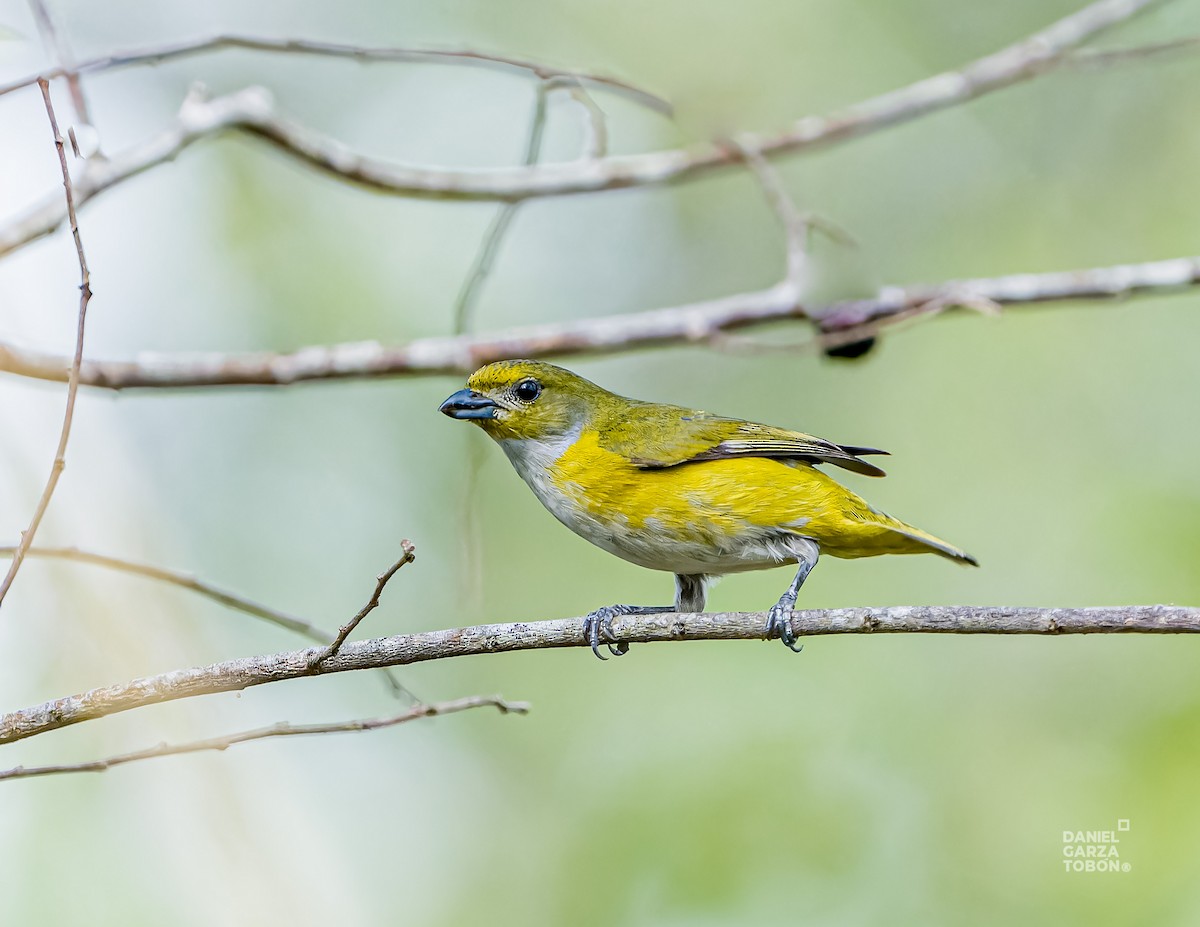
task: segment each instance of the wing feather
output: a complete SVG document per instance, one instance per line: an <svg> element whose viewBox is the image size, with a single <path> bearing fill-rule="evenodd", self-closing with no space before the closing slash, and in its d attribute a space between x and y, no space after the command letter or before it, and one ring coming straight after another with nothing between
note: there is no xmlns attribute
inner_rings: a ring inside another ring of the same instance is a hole
<svg viewBox="0 0 1200 927"><path fill-rule="evenodd" d="M754 457L804 461L812 464L829 463L864 475L880 477L886 474L879 467L860 459L860 455L880 455L888 453L875 448L836 444L814 436L785 429L668 406L645 404L626 411L621 421L607 430L602 443L607 448L625 456L636 466L646 469L662 469L696 462L743 457Z"/></svg>

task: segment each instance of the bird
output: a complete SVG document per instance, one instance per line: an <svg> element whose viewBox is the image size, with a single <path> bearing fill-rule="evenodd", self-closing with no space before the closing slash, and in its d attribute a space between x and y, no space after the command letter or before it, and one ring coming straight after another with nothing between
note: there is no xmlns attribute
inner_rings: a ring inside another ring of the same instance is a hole
<svg viewBox="0 0 1200 927"><path fill-rule="evenodd" d="M883 477L884 471L863 457L888 454L874 447L837 444L809 434L677 406L624 398L560 366L532 360L505 360L484 365L439 406L444 415L475 424L498 443L521 478L550 513L572 531L606 551L641 567L675 574L676 600L669 606L610 605L592 611L584 620L583 635L598 658L602 641L615 656L628 652L628 643L616 639L611 622L620 615L703 612L710 584L724 574L795 564L793 581L768 613L763 635L799 651L791 617L800 590L822 553L843 559L878 555L932 553L962 564L978 566L978 561L963 550L878 510L817 467L827 464L870 477Z"/></svg>

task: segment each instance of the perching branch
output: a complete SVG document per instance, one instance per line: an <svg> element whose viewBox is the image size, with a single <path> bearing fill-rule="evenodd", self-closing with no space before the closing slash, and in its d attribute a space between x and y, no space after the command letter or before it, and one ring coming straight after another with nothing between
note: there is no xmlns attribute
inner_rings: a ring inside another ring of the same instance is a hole
<svg viewBox="0 0 1200 927"><path fill-rule="evenodd" d="M486 362L512 358L539 358L605 354L639 348L707 342L723 332L813 316L820 322L821 346L866 337L891 319L906 320L930 305L971 305L988 302L1007 308L1063 301L1100 301L1174 293L1200 285L1200 256L1068 271L951 281L942 284L883 287L871 298L842 301L819 309L805 309L786 283L763 290L669 308L516 328L487 334L424 338L394 347L362 342L306 347L294 352L197 353L143 354L130 361L84 361L79 379L84 385L112 389L268 385L288 385L305 381L401 376L469 374ZM0 344L0 371L53 382L67 379L66 358Z"/></svg>
<svg viewBox="0 0 1200 927"><path fill-rule="evenodd" d="M166 744L90 762L36 767L17 767L0 772L0 780L37 777L55 774L82 772L99 772L128 763L161 757L206 751L223 751L234 745L268 738L369 731L392 727L422 718L447 715L482 707L495 707L502 714L527 714L530 706L522 702L508 702L498 696L474 696L433 704L420 704L402 713L390 716L333 723L296 725L284 721L268 727L217 737L177 744Z"/></svg>
<svg viewBox="0 0 1200 927"><path fill-rule="evenodd" d="M582 70L558 68L528 59L468 49L376 47L300 39L276 38L238 34L219 34L175 43L126 50L74 64L69 68L59 67L0 85L0 96L33 85L41 79L51 80L72 74L94 73L145 64L149 65L225 49L240 49L273 53L300 54L351 59L363 62L398 62L473 65L525 72L543 81L558 80L592 84L623 96L651 109L669 115L672 111L671 104L659 96L616 77Z"/></svg>
<svg viewBox="0 0 1200 927"><path fill-rule="evenodd" d="M161 674L66 697L0 716L0 745L147 705L322 674L404 665L470 655L567 647L588 647L581 617L442 630L345 643L338 654L319 666L312 664L320 648L244 658ZM1076 634L1099 633L1200 633L1200 608L1159 605L1088 608L1039 608L955 606L908 606L794 611L792 625L798 636L855 633ZM664 614L616 617L611 624L617 639L634 643L698 640L762 640L766 613Z"/></svg>
<svg viewBox="0 0 1200 927"><path fill-rule="evenodd" d="M79 383L84 343L87 307L92 294L88 266L77 222L73 187L65 153L64 140L59 131L50 93L49 83L43 80L39 84L50 125L62 174L66 206L80 270L80 300L77 318L75 348L67 377L68 385L66 403L59 440L49 476L28 526L22 534L5 577L0 583L0 605L8 593L45 514L65 465L65 455L70 435Z"/></svg>

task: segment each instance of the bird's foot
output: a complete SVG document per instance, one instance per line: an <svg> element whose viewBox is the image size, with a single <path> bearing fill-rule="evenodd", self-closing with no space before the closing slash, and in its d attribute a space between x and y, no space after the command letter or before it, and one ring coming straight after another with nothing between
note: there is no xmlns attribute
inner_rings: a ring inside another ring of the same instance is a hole
<svg viewBox="0 0 1200 927"><path fill-rule="evenodd" d="M674 611L673 606L660 606L611 605L603 607L592 612L584 618L583 629L585 638L598 658L608 660L599 649L601 643L605 644L612 655L619 656L626 654L629 648L628 642L618 640L612 628L612 619L625 615L636 615L662 613Z"/></svg>
<svg viewBox="0 0 1200 927"><path fill-rule="evenodd" d="M777 637L792 651L798 653L803 650L803 644L796 644L797 638L793 630L791 621L795 600L785 596L768 610L768 617L764 630L766 639L770 640Z"/></svg>
<svg viewBox="0 0 1200 927"><path fill-rule="evenodd" d="M603 661L608 659L599 649L601 642L605 643L610 653L618 657L628 652L628 643L617 640L612 629L613 618L629 613L633 606L612 605L599 608L585 617L583 629L586 639L596 656Z"/></svg>

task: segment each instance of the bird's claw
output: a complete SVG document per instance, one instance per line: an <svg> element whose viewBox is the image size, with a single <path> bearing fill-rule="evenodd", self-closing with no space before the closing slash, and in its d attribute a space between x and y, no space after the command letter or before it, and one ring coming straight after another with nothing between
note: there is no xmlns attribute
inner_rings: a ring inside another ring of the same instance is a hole
<svg viewBox="0 0 1200 927"><path fill-rule="evenodd" d="M621 606L606 606L592 612L585 617L583 629L585 637L596 657L602 660L608 659L599 649L601 642L605 644L612 655L621 656L628 652L629 647L628 642L618 641L612 629L612 619L628 613L628 609Z"/></svg>
<svg viewBox="0 0 1200 927"><path fill-rule="evenodd" d="M767 622L764 629L766 640L778 637L788 649L796 653L802 652L803 644L797 644L797 637L793 630L791 621L794 603L781 600L769 609Z"/></svg>

